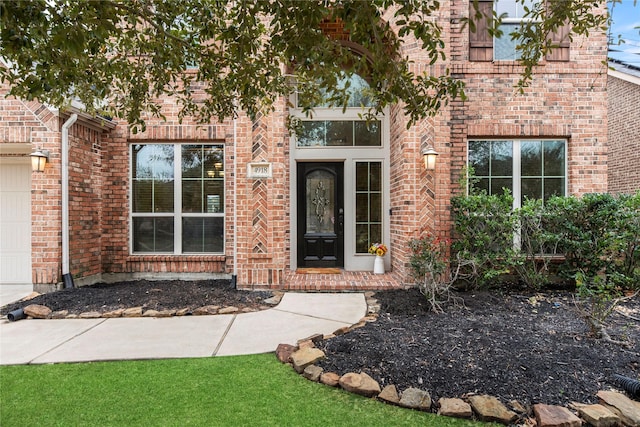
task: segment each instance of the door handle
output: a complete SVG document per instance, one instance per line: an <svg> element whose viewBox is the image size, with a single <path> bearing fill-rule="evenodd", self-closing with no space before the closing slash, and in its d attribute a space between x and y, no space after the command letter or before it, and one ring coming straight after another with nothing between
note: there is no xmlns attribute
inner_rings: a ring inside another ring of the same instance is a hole
<svg viewBox="0 0 640 427"><path fill-rule="evenodd" d="M339 208L338 213L338 233L341 234L343 233L344 223L344 210L343 208Z"/></svg>

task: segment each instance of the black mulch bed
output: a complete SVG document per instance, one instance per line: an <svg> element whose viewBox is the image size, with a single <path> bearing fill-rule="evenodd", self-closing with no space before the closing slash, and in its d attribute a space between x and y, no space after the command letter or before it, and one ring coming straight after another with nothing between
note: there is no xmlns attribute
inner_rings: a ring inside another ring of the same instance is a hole
<svg viewBox="0 0 640 427"><path fill-rule="evenodd" d="M45 305L54 311L68 310L69 314L79 314L83 312L96 311L103 313L123 308L141 307L145 310L167 310L188 308L192 310L206 305L234 306L241 310L245 308L261 309L266 308L262 301L272 296L272 292L260 291L239 291L234 288L229 280L187 281L150 281L143 280L106 284L99 284L62 290L41 295L25 303L14 303L0 308L0 315L5 315L9 312L29 304L38 304Z"/></svg>
<svg viewBox="0 0 640 427"><path fill-rule="evenodd" d="M535 403L566 404L572 401L595 402L598 390L612 387L611 378L615 372L633 378L640 377L640 308L639 296L623 304L621 309L633 318L616 313L609 320L609 331L613 339L625 340L631 345L627 348L589 337L586 325L578 315L570 293L525 294L504 294L481 292L459 294L465 305L448 306L445 313L440 314L429 311L425 298L416 289L380 292L375 295L382 307L377 322L324 342L322 348L328 358L319 364L326 370L341 374L364 371L382 385L395 384L399 391L412 387L428 390L436 401L441 397L461 397L470 393L494 395L505 402L515 399L526 406Z"/></svg>
<svg viewBox="0 0 640 427"><path fill-rule="evenodd" d="M320 344L328 358L320 363L323 369L340 373L365 371L382 385L395 384L400 391L410 387L416 387L430 392L435 400L441 397L459 397L469 393L491 394L506 402L515 399L525 405L533 403L566 404L571 401L594 402L597 390L612 386L610 380L613 372L634 378L640 378L640 300L638 296L622 304L621 309L627 316L615 312L610 318L608 331L613 338L627 341L631 346L625 347L600 341L588 336L587 327L577 314L571 294L566 292L539 294L502 294L498 292L475 292L458 294L464 301L464 305L449 305L441 315L429 311L427 302L416 289L379 292L375 295L382 307L378 320L363 327ZM31 303L48 305L52 310L67 310L73 314L89 311L105 311L138 306L154 310L191 308L212 305L259 309L265 308L263 301L272 295L268 292L236 291L227 280L210 281L142 281L105 284L69 289L42 295L26 303L16 303L0 308L1 315Z"/></svg>

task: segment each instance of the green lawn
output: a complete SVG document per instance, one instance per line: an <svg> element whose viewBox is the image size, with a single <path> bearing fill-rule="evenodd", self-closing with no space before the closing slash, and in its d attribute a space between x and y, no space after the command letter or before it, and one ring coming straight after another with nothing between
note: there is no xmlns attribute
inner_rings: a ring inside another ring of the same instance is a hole
<svg viewBox="0 0 640 427"><path fill-rule="evenodd" d="M215 426L401 426L432 425L471 426L475 423L398 408L308 381L297 375L290 367L280 364L272 354L265 355L188 359L21 366L0 366L0 426L177 426L192 425Z"/></svg>

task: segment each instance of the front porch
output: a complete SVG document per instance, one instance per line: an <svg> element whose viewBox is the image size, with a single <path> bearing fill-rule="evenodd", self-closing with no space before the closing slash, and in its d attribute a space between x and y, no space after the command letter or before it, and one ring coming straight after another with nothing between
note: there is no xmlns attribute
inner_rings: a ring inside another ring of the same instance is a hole
<svg viewBox="0 0 640 427"><path fill-rule="evenodd" d="M405 287L400 278L396 273L390 272L383 274L374 274L371 272L356 272L346 271L339 269L324 269L300 269L285 273L283 283L282 289L290 291L327 291L331 292L342 291L355 291L376 290L399 289Z"/></svg>

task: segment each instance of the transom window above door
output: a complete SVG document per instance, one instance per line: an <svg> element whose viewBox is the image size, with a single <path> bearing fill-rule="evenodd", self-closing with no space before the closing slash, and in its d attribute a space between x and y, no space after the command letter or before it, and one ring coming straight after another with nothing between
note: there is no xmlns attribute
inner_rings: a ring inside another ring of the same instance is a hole
<svg viewBox="0 0 640 427"><path fill-rule="evenodd" d="M338 79L338 89L347 91L349 95L349 101L346 107L332 105L331 99L324 97L324 92L321 92L321 100L312 105L313 112L307 117L301 119L296 131L297 147L382 147L381 126L381 121L374 119L362 120L362 111L372 106L368 95L369 85L367 81L358 75L354 74L349 77L345 75ZM326 114L331 114L331 120L326 120ZM338 115L340 120L332 119ZM295 103L300 104L298 98Z"/></svg>

